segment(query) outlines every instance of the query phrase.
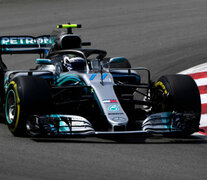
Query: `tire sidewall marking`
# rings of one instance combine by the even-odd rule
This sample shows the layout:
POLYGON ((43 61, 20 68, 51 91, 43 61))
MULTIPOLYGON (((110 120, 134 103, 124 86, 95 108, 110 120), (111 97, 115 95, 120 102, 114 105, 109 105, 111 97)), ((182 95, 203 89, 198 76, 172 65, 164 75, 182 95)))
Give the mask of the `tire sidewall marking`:
POLYGON ((162 89, 165 95, 167 95, 168 92, 164 84, 160 81, 158 81, 155 85, 155 87, 159 87, 159 85, 162 89))
MULTIPOLYGON (((16 100, 16 104, 17 108, 16 117, 13 122, 9 123, 8 118, 7 116, 6 116, 8 124, 13 124, 11 123, 15 122, 15 124, 13 128, 11 126, 9 127, 11 131, 11 132, 15 132, 15 131, 17 128, 19 123, 20 111, 20 99, 18 94, 17 85, 14 81, 11 81, 9 85, 10 88, 10 86, 12 87, 13 85, 13 90, 15 94, 16 100)), ((7 110, 7 100, 9 92, 7 94, 6 102, 6 106, 5 106, 7 110)))

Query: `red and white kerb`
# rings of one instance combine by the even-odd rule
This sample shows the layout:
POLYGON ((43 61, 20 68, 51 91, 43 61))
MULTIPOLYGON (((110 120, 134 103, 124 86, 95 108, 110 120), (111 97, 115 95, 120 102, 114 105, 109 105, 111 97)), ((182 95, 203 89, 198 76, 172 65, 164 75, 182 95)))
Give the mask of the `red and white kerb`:
POLYGON ((200 128, 204 130, 204 132, 199 132, 202 134, 207 135, 207 63, 206 63, 199 65, 184 71, 178 74, 183 74, 190 75, 195 81, 199 89, 201 100, 201 113, 200 128))

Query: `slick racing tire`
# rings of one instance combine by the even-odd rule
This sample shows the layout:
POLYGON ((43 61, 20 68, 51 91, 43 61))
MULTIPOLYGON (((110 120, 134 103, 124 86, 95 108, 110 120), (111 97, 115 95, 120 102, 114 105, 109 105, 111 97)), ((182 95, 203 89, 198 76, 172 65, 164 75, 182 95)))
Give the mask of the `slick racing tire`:
POLYGON ((10 131, 12 132, 14 136, 25 136, 26 134, 26 121, 29 117, 31 115, 36 114, 47 113, 50 109, 52 103, 50 89, 48 83, 43 79, 39 77, 29 76, 21 76, 13 79, 10 83, 6 93, 5 104, 5 110, 6 122, 10 131))
POLYGON ((182 127, 183 131, 183 135, 189 135, 197 131, 198 132, 201 113, 201 105, 200 94, 197 86, 195 82, 190 76, 184 75, 166 75, 168 76, 164 76, 160 77, 158 81, 156 82, 155 87, 157 90, 155 96, 160 105, 159 105, 154 109, 158 112, 159 110, 160 112, 173 111, 180 113, 189 113, 194 115, 194 116, 193 120, 189 118, 184 124, 184 127, 182 127))

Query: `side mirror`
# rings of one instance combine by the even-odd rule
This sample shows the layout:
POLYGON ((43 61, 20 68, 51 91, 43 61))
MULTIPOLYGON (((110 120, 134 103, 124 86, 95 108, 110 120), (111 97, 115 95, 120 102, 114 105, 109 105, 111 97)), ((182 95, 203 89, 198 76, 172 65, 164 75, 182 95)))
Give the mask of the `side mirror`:
POLYGON ((124 57, 114 57, 109 60, 109 64, 110 68, 131 68, 131 66, 128 60, 124 57))
POLYGON ((124 57, 112 57, 114 58, 110 58, 109 63, 118 63, 126 61, 126 58, 124 57))
POLYGON ((49 65, 53 64, 52 60, 48 59, 36 59, 36 64, 45 65, 49 65))

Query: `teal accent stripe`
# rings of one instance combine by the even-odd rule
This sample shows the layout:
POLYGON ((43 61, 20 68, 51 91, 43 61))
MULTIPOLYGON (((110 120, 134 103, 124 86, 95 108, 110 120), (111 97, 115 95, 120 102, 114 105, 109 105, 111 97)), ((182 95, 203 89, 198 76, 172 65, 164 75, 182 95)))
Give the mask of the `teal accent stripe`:
POLYGON ((60 74, 61 77, 57 79, 57 83, 58 82, 62 80, 68 76, 67 73, 66 75, 62 75, 62 77, 60 74))
POLYGON ((164 126, 166 127, 164 128, 168 129, 172 129, 172 125, 168 123, 170 123, 170 118, 171 112, 163 112, 161 118, 162 116, 162 122, 166 124, 169 124, 164 126))
POLYGON ((80 81, 80 79, 77 75, 71 74, 64 74, 62 75, 63 74, 59 75, 62 77, 58 78, 57 82, 59 82, 66 78, 73 78, 77 80, 78 81, 80 81))
POLYGON ((73 81, 74 82, 81 81, 76 79, 76 78, 69 77, 62 80, 62 81, 58 83, 58 86, 63 84, 64 83, 68 81, 73 81))
POLYGON ((57 82, 65 81, 66 78, 68 80, 69 79, 77 81, 80 81, 80 79, 75 77, 70 76, 72 77, 69 76, 65 77, 59 80, 59 78, 57 82))
POLYGON ((36 64, 51 64, 53 62, 51 60, 47 59, 36 59, 36 64))
POLYGON ((70 130, 70 129, 64 121, 63 122, 59 114, 52 114, 46 117, 48 117, 57 118, 59 121, 59 132, 69 132, 70 130))

